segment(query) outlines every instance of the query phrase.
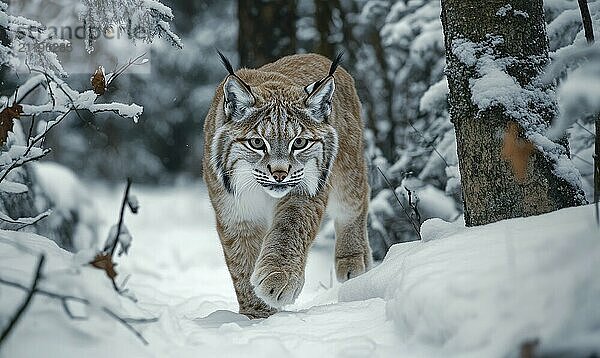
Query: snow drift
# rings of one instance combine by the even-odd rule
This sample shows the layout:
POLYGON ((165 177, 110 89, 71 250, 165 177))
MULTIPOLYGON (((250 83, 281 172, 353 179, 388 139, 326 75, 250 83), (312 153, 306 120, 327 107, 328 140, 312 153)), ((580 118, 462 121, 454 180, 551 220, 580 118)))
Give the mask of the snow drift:
POLYGON ((556 353, 576 350, 581 357, 592 351, 600 352, 600 308, 597 301, 600 296, 600 281, 597 277, 600 267, 600 232, 595 222, 593 205, 563 210, 535 217, 508 220, 480 227, 466 228, 437 219, 426 220, 422 228, 424 242, 413 242, 394 245, 381 265, 362 276, 348 282, 340 288, 339 301, 352 301, 380 297, 386 301, 386 317, 394 322, 400 340, 410 345, 429 347, 436 357, 450 354, 495 357, 516 355, 522 343, 539 338, 541 350, 556 353))
MULTIPOLYGON (((60 301, 38 294, 0 349, 0 357, 105 357, 108 351, 114 357, 345 357, 429 357, 452 356, 494 357, 517 356, 522 342, 539 340, 538 353, 551 353, 561 357, 567 351, 578 356, 600 351, 600 281, 596 276, 600 269, 600 237, 592 206, 567 209, 540 216, 510 220, 475 228, 464 228, 460 222, 448 223, 436 218, 426 221, 422 228, 423 241, 394 245, 382 263, 368 273, 340 285, 330 281, 334 241, 319 238, 312 247, 308 262, 305 287, 297 303, 268 319, 250 320, 236 313, 237 304, 214 226, 213 216, 205 194, 199 184, 168 189, 133 188, 143 206, 138 215, 126 218, 135 240, 129 255, 119 261, 117 282, 126 286, 129 298, 117 295, 103 271, 82 266, 94 253, 84 251, 74 255, 59 248, 49 240, 35 234, 0 231, 0 278, 30 286, 37 254, 44 251, 47 261, 39 287, 43 289, 90 300, 89 306, 68 301, 69 310, 80 319, 70 319, 60 301), (151 319, 130 323, 149 342, 147 346, 122 324, 108 315, 105 308, 127 319, 151 319)), ((0 326, 4 328, 25 296, 25 291, 0 284, 0 326)), ((114 221, 122 191, 93 188, 99 209, 107 224, 114 221)))

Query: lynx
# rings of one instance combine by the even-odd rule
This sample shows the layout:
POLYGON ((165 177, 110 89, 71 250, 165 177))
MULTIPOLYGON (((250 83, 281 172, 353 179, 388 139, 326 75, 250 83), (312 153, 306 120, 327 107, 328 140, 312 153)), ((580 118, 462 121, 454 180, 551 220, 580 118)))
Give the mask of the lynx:
POLYGON ((338 281, 344 281, 365 272, 372 265, 366 227, 369 193, 365 159, 363 153, 363 139, 360 103, 351 76, 339 65, 340 55, 333 61, 316 54, 291 55, 256 69, 241 69, 235 72, 227 59, 219 53, 229 74, 217 89, 205 122, 203 173, 210 199, 216 215, 216 224, 224 254, 237 296, 240 312, 252 318, 269 316, 285 305, 294 302, 304 285, 304 272, 309 248, 316 236, 325 211, 334 219, 336 240, 335 249, 335 268, 338 281))

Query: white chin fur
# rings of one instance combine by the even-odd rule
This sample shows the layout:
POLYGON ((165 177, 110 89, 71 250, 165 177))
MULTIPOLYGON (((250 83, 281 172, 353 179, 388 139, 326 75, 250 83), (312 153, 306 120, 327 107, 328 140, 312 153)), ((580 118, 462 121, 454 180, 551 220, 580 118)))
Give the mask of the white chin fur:
POLYGON ((272 190, 268 188, 264 188, 265 192, 274 198, 281 198, 287 194, 291 191, 291 189, 281 190, 272 190))

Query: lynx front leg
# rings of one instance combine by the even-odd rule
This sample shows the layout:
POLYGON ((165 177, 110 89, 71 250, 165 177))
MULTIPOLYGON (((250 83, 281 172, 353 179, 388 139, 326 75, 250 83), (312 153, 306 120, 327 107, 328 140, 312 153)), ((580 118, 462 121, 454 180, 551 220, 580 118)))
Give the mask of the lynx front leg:
POLYGON ((336 181, 334 190, 330 199, 334 207, 332 211, 336 235, 335 254, 335 268, 338 281, 343 282, 361 274, 370 268, 372 261, 371 253, 367 233, 367 223, 369 186, 366 182, 366 174, 362 175, 358 171, 336 181))
POLYGON ((294 302, 300 293, 304 283, 304 274, 308 250, 318 231, 326 203, 326 195, 322 194, 312 198, 292 195, 283 199, 278 205, 272 228, 266 236, 251 279, 255 294, 272 307, 278 308, 294 302))
POLYGON ((239 305, 239 312, 253 318, 267 317, 276 312, 275 310, 264 303, 261 299, 256 296, 250 283, 250 278, 253 271, 256 260, 260 251, 262 240, 266 231, 265 227, 255 225, 248 223, 241 223, 229 228, 217 223, 217 229, 220 237, 225 258, 233 283, 239 305))

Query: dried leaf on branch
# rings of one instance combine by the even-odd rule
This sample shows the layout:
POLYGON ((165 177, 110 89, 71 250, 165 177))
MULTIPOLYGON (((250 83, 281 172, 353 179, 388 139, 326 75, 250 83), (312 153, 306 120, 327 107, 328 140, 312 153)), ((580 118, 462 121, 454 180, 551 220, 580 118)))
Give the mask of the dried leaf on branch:
POLYGON ((105 271, 108 277, 114 280, 118 273, 113 269, 116 265, 112 260, 112 256, 108 253, 100 253, 95 256, 95 258, 89 263, 94 267, 98 268, 105 271))
POLYGON ((94 91, 97 95, 102 95, 106 92, 107 86, 105 71, 103 66, 99 66, 93 75, 90 80, 91 82, 92 87, 94 91))
POLYGON ((114 280, 117 274, 114 268, 116 265, 113 260, 114 253, 118 245, 120 245, 120 250, 118 255, 127 254, 132 242, 132 237, 128 229, 124 223, 124 216, 127 205, 133 214, 137 213, 139 205, 135 196, 130 195, 131 179, 128 179, 120 209, 119 218, 117 224, 113 225, 109 231, 103 250, 95 256, 94 260, 90 262, 91 266, 104 270, 109 278, 113 281, 113 285, 118 292, 120 291, 114 280))
POLYGON ((8 136, 8 132, 12 132, 14 123, 14 119, 18 119, 23 112, 23 107, 19 104, 15 104, 5 108, 0 112, 0 145, 5 144, 8 136))
POLYGON ((94 92, 98 95, 103 95, 107 91, 109 86, 113 83, 116 78, 125 72, 130 66, 135 65, 141 65, 147 63, 147 59, 142 59, 147 53, 143 53, 133 59, 129 59, 129 61, 125 64, 111 73, 106 74, 104 67, 100 65, 90 79, 91 84, 94 92))

